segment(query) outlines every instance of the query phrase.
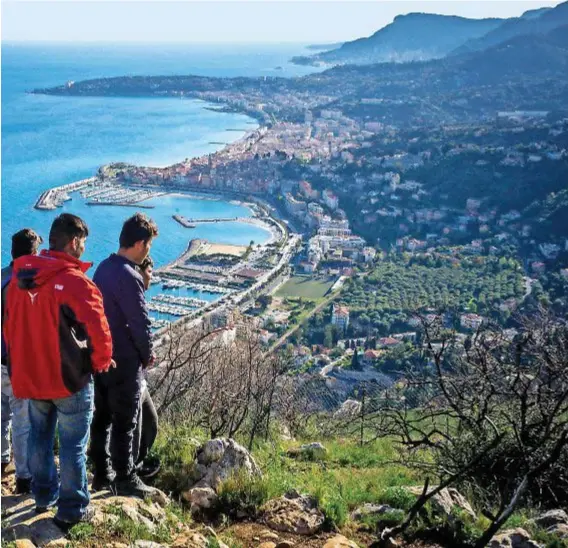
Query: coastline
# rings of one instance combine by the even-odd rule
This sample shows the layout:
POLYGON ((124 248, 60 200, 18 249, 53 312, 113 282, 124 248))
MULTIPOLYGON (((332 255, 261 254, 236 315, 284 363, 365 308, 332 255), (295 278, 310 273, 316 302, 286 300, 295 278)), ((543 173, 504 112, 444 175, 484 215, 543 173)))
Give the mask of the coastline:
MULTIPOLYGON (((99 202, 92 201, 90 205, 113 205, 145 208, 154 206, 142 202, 152 198, 166 195, 213 201, 224 201, 247 208, 251 217, 238 217, 234 219, 223 219, 223 221, 237 222, 254 225, 268 232, 268 238, 258 246, 262 254, 268 254, 278 259, 277 263, 264 274, 250 287, 229 295, 224 295, 192 313, 170 323, 172 327, 190 326, 196 321, 214 312, 228 307, 247 308, 252 297, 262 291, 263 285, 274 278, 279 279, 287 268, 289 257, 300 241, 299 236, 291 234, 285 222, 275 217, 269 204, 247 192, 232 190, 193 188, 191 184, 178 185, 169 183, 162 184, 160 178, 147 181, 126 181, 119 178, 120 171, 124 169, 124 164, 113 163, 101 166, 93 177, 58 186, 45 190, 36 201, 35 208, 42 210, 53 210, 61 206, 71 198, 69 194, 79 192, 86 198, 91 197, 99 202), (131 203, 120 203, 130 191, 135 197, 146 191, 148 196, 136 202, 133 197, 131 203), (111 197, 111 201, 104 201, 107 196, 111 197)), ((256 126, 230 143, 218 148, 213 154, 225 153, 229 154, 234 150, 262 137, 265 126, 259 125, 252 121, 256 126)), ((180 250, 175 260, 158 268, 156 272, 162 272, 187 259, 191 254, 193 238, 188 237, 188 242, 184 249, 180 250)), ((156 340, 170 328, 161 326, 153 335, 156 340)), ((204 157, 194 157, 185 160, 190 163, 200 161, 204 157)), ((129 168, 149 171, 153 169, 129 165, 129 168)), ((183 161, 158 170, 162 170, 185 164, 183 161)), ((222 110, 235 113, 235 109, 222 110)), ((224 244, 216 240, 212 244, 224 244)), ((247 111, 242 113, 251 117, 247 111)), ((191 236, 190 228, 187 236, 191 236)))

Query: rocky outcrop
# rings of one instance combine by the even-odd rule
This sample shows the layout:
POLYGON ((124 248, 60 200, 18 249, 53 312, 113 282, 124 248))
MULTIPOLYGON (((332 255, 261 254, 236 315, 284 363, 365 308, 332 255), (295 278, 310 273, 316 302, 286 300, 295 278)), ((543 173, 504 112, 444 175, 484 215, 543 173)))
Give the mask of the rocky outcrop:
MULTIPOLYGON (((454 508, 466 513, 474 520, 476 519, 476 515, 473 509, 465 497, 454 488, 444 488, 430 499, 430 503, 433 511, 439 515, 449 517, 453 516, 453 512, 454 508)), ((423 487, 409 487, 408 490, 417 496, 422 495, 423 487)), ((429 490, 431 491, 436 488, 433 487, 429 490)))
POLYGON ((563 524, 568 524, 568 516, 567 512, 561 509, 557 509, 548 511, 535 518, 534 522, 541 528, 547 529, 556 525, 563 524))
POLYGON ((567 512, 561 509, 557 509, 548 511, 534 519, 534 523, 539 527, 546 530, 547 532, 555 535, 563 539, 568 539, 568 516, 567 512))
MULTIPOLYGON (((20 548, 30 548, 34 546, 45 546, 51 548, 68 545, 68 541, 65 537, 65 533, 57 527, 52 519, 54 511, 50 510, 41 514, 35 514, 35 504, 33 498, 28 496, 4 496, 2 500, 3 511, 2 532, 2 538, 7 541, 18 539, 20 548)), ((166 517, 165 511, 157 502, 147 502, 136 498, 98 495, 92 497, 92 503, 95 513, 93 520, 94 525, 106 525, 111 524, 119 520, 118 509, 124 518, 143 526, 151 532, 155 531, 158 525, 164 521, 166 517)))
POLYGON ((323 525, 325 519, 323 513, 318 509, 316 500, 312 497, 305 495, 301 495, 296 492, 290 492, 282 497, 268 501, 261 509, 263 522, 272 529, 279 531, 303 535, 311 535, 317 533, 323 525))
POLYGON ((487 546, 490 548, 541 548, 541 546, 532 540, 527 531, 521 528, 517 528, 517 529, 505 531, 493 537, 487 546))
POLYGON ((261 471, 254 459, 247 450, 232 439, 225 439, 219 438, 210 440, 201 446, 197 451, 193 469, 190 488, 182 493, 182 498, 189 503, 191 512, 195 515, 214 510, 218 503, 217 490, 222 482, 237 474, 244 474, 250 477, 261 476, 261 471))

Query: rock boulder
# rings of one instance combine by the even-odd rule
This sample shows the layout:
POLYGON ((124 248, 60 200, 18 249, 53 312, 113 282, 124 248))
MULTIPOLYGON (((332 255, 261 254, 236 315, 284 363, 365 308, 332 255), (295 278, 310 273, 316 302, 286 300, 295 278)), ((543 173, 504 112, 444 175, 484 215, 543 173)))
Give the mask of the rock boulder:
POLYGON ((221 483, 236 474, 243 473, 251 477, 261 475, 260 469, 253 458, 247 450, 232 439, 225 439, 219 438, 208 441, 197 450, 196 459, 194 464, 195 482, 193 487, 217 489, 221 483))
POLYGON ((278 531, 304 535, 311 535, 317 533, 321 528, 325 519, 323 513, 318 509, 316 500, 312 497, 305 495, 301 495, 295 492, 290 492, 282 497, 268 501, 261 510, 264 523, 271 528, 278 531))
POLYGON ((504 531, 493 537, 487 546, 490 548, 541 548, 541 546, 532 540, 527 531, 521 528, 516 528, 518 529, 504 531))

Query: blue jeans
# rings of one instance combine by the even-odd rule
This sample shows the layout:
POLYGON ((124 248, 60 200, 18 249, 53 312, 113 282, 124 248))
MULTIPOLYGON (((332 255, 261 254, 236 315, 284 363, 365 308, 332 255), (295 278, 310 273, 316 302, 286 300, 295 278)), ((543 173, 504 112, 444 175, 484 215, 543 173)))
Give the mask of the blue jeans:
POLYGON ((31 477, 30 471, 28 465, 28 440, 30 428, 29 415, 29 400, 16 398, 13 394, 12 387, 7 367, 2 364, 1 372, 1 462, 6 463, 10 462, 11 455, 10 432, 10 425, 12 432, 12 439, 15 470, 17 478, 27 479, 31 477))
POLYGON ((93 413, 94 391, 92 381, 80 391, 66 398, 51 400, 30 400, 30 419, 31 427, 29 449, 29 461, 32 474, 32 490, 37 506, 47 507, 58 503, 57 518, 63 521, 73 523, 81 519, 90 501, 86 469, 86 449, 89 437, 89 430, 93 413), (58 422, 60 474, 60 482, 54 460, 55 428, 58 422))

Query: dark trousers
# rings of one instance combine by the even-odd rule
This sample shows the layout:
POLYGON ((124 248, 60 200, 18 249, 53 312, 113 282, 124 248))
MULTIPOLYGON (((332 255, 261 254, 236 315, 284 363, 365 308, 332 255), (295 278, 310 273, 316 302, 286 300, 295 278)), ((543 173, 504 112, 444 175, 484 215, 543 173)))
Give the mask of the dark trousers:
POLYGON ((124 478, 130 475, 134 469, 133 444, 136 426, 138 419, 140 405, 142 381, 142 369, 141 364, 130 361, 116 359, 116 368, 111 369, 106 373, 95 375, 95 409, 91 429, 91 448, 90 453, 96 473, 104 473, 107 469, 109 459, 118 478, 124 478), (110 429, 112 425, 112 436, 110 436, 110 429))
POLYGON ((140 409, 134 437, 135 450, 133 451, 135 464, 143 463, 156 438, 158 430, 158 416, 148 389, 145 387, 142 392, 140 409))

